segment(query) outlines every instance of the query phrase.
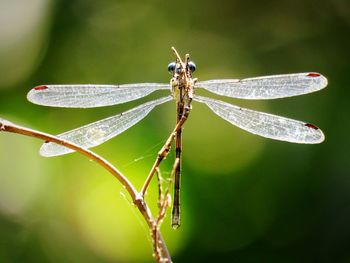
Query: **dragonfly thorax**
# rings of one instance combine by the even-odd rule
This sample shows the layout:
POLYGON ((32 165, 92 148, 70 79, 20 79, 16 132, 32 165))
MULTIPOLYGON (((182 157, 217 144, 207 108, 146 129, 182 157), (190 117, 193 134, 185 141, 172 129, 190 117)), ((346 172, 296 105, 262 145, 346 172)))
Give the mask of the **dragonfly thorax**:
POLYGON ((169 63, 168 67, 168 71, 174 75, 170 81, 170 84, 172 88, 172 94, 175 100, 182 105, 188 108, 192 107, 191 106, 191 102, 193 97, 193 91, 196 80, 192 78, 192 73, 195 71, 196 67, 195 63, 189 60, 189 54, 186 54, 185 59, 186 60, 182 60, 177 51, 173 48, 176 57, 176 61, 169 63))

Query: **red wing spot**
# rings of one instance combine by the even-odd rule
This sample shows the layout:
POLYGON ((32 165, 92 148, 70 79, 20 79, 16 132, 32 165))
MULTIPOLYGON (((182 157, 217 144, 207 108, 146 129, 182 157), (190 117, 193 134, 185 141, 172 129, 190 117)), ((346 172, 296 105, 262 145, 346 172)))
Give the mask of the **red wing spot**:
POLYGON ((318 127, 314 125, 309 123, 305 123, 304 125, 310 128, 317 130, 320 129, 318 127))
POLYGON ((318 77, 321 75, 317 73, 310 73, 306 76, 314 77, 318 77))
POLYGON ((43 85, 42 86, 38 86, 33 89, 35 90, 44 90, 48 88, 47 86, 43 85))

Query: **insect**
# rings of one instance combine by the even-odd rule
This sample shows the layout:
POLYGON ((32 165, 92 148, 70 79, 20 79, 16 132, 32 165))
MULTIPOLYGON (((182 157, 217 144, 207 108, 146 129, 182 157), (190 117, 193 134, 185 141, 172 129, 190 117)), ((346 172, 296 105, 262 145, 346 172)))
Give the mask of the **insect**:
MULTIPOLYGON (((176 121, 178 128, 175 136, 175 157, 177 161, 174 167, 174 201, 172 213, 172 224, 174 228, 180 226, 180 184, 182 141, 182 125, 187 119, 192 107, 192 101, 206 104, 215 114, 234 125, 251 133, 268 138, 295 143, 313 144, 320 143, 324 140, 324 135, 318 127, 312 124, 283 117, 239 107, 222 101, 194 94, 196 89, 204 89, 222 96, 244 99, 277 99, 305 94, 317 91, 327 86, 327 78, 316 72, 276 75, 242 79, 223 79, 200 81, 191 77, 197 66, 189 58, 187 53, 183 62, 176 49, 172 47, 176 60, 168 65, 168 70, 172 75, 170 84, 146 83, 115 85, 43 85, 33 88, 27 95, 28 100, 36 104, 55 107, 78 108, 84 108, 99 107, 124 103, 144 97, 158 90, 171 90, 171 95, 150 101, 124 112, 63 133, 57 136, 87 148, 95 147, 125 131, 143 119, 154 107, 175 99, 177 116, 176 121)), ((54 143, 45 143, 40 150, 41 155, 49 157, 70 153, 72 150, 54 143)))

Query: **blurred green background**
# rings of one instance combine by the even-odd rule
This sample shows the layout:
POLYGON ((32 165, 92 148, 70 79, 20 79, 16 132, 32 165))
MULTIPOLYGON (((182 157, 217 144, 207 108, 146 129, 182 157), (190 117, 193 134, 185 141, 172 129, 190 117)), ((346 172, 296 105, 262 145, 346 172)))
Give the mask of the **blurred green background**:
MULTIPOLYGON (((327 140, 321 145, 299 145, 269 140, 245 132, 223 121, 203 105, 194 102, 190 118, 185 125, 182 188, 182 227, 175 231, 171 229, 168 215, 162 230, 175 262, 350 262, 350 121, 350 69, 349 64, 350 30, 350 4, 349 0, 257 1, 230 0, 222 1, 176 1, 8 0, 0 0, 0 116, 23 125, 56 134, 123 111, 167 92, 159 92, 141 100, 117 106, 94 109, 62 109, 37 106, 26 101, 26 94, 32 87, 41 84, 169 82, 167 64, 175 59, 169 47, 175 46, 182 55, 188 52, 197 65, 195 76, 202 80, 217 78, 239 78, 274 74, 314 71, 323 73, 329 80, 329 88, 314 94, 273 101, 245 101, 223 98, 227 102, 310 122, 322 127, 327 140)), ((10 134, 0 134, 0 262, 153 262, 147 228, 120 184, 100 167, 77 154, 54 158, 42 158, 38 153, 41 142, 31 138, 10 134)), ((159 149, 174 125, 176 108, 172 102, 158 107, 140 123, 114 139, 94 149, 124 172, 136 186, 140 187, 159 149)), ((165 177, 171 169, 173 153, 161 167, 165 177)), ((156 191, 153 184, 147 199, 155 204, 156 191)))

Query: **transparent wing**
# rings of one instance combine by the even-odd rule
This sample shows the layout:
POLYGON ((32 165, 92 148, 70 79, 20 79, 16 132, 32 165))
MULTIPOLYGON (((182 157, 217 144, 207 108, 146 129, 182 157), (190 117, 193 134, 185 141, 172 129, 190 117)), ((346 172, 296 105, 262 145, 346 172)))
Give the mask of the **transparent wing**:
POLYGON ((328 83, 326 78, 318 73, 299 73, 295 74, 275 75, 260 77, 241 79, 225 79, 213 80, 197 82, 198 88, 202 88, 217 94, 229 97, 247 99, 274 99, 295 96, 309 93, 317 91, 326 87, 328 83))
MULTIPOLYGON (((94 147, 114 137, 128 129, 144 118, 154 107, 171 100, 171 96, 165 97, 148 102, 122 113, 78 128, 58 135, 58 137, 77 144, 83 147, 88 148, 94 147)), ((51 143, 44 143, 40 150, 40 154, 47 157, 57 156, 73 152, 73 150, 57 144, 49 142, 51 143)))
POLYGON ((33 103, 46 106, 76 108, 83 108, 98 107, 119 104, 137 99, 146 96, 151 93, 158 90, 170 90, 170 84, 146 83, 140 83, 138 84, 110 85, 94 85, 90 84, 84 85, 48 85, 38 86, 29 91, 27 95, 28 100, 33 103))
POLYGON ((310 144, 321 143, 324 139, 324 135, 319 128, 311 124, 283 117, 238 107, 224 102, 200 96, 195 96, 194 100, 205 104, 216 114, 225 120, 238 127, 254 134, 273 139, 278 140, 296 143, 301 143, 310 144))

